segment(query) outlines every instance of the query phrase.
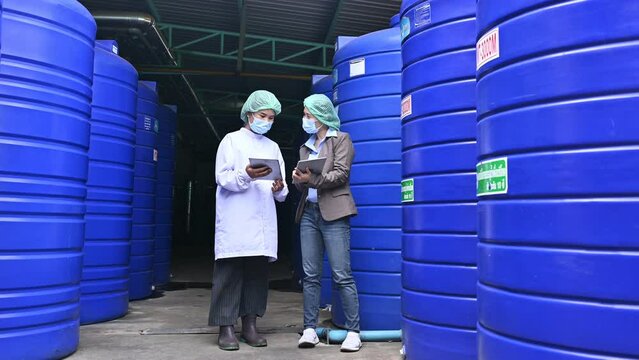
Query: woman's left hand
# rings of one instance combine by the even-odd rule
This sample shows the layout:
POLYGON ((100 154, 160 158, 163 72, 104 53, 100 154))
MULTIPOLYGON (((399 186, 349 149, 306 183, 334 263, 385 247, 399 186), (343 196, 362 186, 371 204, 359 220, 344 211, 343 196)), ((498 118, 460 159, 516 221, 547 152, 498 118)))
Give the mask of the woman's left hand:
POLYGON ((309 182, 311 177, 311 172, 308 168, 304 173, 296 168, 293 173, 293 178, 297 183, 301 184, 305 184, 309 182))
POLYGON ((279 191, 283 190, 284 186, 284 184, 283 180, 275 180, 273 183, 272 188, 272 192, 275 193, 279 192, 279 191))

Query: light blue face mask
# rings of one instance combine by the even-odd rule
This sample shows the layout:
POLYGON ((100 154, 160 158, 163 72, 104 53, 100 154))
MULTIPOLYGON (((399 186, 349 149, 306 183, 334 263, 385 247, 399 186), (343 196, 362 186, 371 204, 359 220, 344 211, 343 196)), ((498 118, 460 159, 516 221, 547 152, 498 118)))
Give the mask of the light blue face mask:
POLYGON ((306 133, 311 135, 316 134, 319 130, 316 125, 316 122, 306 117, 305 117, 301 120, 303 120, 302 125, 303 128, 306 133))
POLYGON ((264 120, 255 117, 254 116, 253 121, 250 125, 251 130, 256 133, 262 135, 266 134, 271 128, 273 123, 268 121, 264 120))

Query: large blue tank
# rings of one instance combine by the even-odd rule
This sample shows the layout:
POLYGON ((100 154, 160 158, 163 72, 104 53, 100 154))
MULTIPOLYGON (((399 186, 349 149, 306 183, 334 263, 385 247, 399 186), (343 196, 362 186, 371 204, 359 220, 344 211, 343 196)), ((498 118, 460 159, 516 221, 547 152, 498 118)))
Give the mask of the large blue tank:
MULTIPOLYGON (((326 307, 332 303, 332 281, 331 268, 326 255, 323 261, 321 281, 321 290, 320 303, 321 307, 326 307)), ((332 100, 333 96, 333 78, 329 75, 313 75, 313 83, 311 89, 311 94, 323 94, 332 100)))
POLYGON ((402 92, 403 202, 403 289, 402 298, 403 332, 406 354, 409 359, 470 360, 477 358, 476 343, 477 302, 476 298, 477 266, 477 206, 475 186, 477 153, 476 136, 475 63, 475 0, 403 1, 402 8, 403 65, 402 92))
POLYGON ((89 145, 94 46, 96 25, 90 13, 75 0, 4 0, 1 5, 0 112, 0 357, 4 359, 41 359, 62 358, 76 351, 79 339, 80 289, 85 222, 84 218, 89 145))
POLYGON ((118 56, 118 44, 114 41, 96 41, 94 66, 89 173, 87 184, 87 203, 83 274, 81 288, 81 323, 85 324, 111 320, 125 315, 128 308, 129 271, 129 260, 132 218, 133 175, 135 140, 138 75, 134 67, 125 60, 118 56))
MULTIPOLYGON (((355 157, 351 175, 351 188, 360 214, 352 219, 351 262, 359 293, 361 324, 362 330, 398 330, 401 326, 400 318, 401 308, 401 201, 400 197, 401 165, 401 124, 399 119, 401 96, 401 48, 399 27, 368 34, 354 39, 338 38, 336 54, 334 60, 334 98, 343 125, 341 130, 350 134, 355 148, 355 157)), ((342 327, 345 321, 338 294, 334 293, 333 321, 342 327)))
POLYGON ((157 166, 158 155, 157 146, 157 137, 159 129, 159 123, 157 118, 158 110, 158 98, 155 82, 140 81, 138 88, 137 113, 137 125, 134 172, 133 223, 131 244, 129 298, 133 300, 144 299, 152 294, 155 239, 155 220, 156 200, 157 166))
POLYGON ((518 1, 478 0, 478 128, 481 162, 478 166, 479 222, 479 322, 479 357, 485 359, 639 359, 639 201, 637 197, 639 190, 639 126, 635 114, 639 104, 639 41, 639 2, 632 0, 549 1, 533 0, 518 1))
POLYGON ((173 188, 175 168, 175 154, 177 115, 177 107, 168 105, 161 105, 158 110, 159 129, 158 140, 158 166, 157 170, 158 178, 156 193, 156 218, 154 264, 154 285, 158 286, 167 284, 170 280, 171 254, 173 222, 173 188))

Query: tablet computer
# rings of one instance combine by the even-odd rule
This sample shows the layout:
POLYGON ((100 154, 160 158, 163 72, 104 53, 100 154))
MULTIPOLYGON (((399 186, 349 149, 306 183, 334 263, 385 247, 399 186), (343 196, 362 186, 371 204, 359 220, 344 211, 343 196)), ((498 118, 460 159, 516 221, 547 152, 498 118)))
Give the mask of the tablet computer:
POLYGON ((279 180, 283 180, 283 177, 281 173, 281 169, 280 164, 278 159, 267 159, 249 158, 249 163, 252 168, 268 167, 273 171, 268 175, 254 180, 272 180, 270 181, 279 180))
POLYGON ((319 158, 311 160, 303 160, 299 161, 297 165, 297 169, 301 171, 305 171, 308 168, 312 173, 317 174, 322 174, 323 170, 325 164, 327 159, 325 157, 323 158, 319 158))

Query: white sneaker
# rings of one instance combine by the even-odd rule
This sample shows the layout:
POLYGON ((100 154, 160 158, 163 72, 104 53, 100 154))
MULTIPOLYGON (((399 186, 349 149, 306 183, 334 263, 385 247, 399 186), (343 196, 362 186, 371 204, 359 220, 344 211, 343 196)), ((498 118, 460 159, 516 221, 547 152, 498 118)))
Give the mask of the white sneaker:
POLYGON ((306 329, 305 329, 298 343, 298 347, 301 348, 314 348, 320 342, 316 332, 315 329, 310 328, 306 329))
POLYGON ((356 352, 360 350, 362 346, 362 343, 359 334, 355 332, 348 332, 346 337, 343 343, 342 342, 341 351, 344 352, 356 352))

